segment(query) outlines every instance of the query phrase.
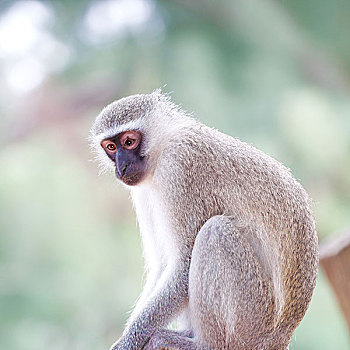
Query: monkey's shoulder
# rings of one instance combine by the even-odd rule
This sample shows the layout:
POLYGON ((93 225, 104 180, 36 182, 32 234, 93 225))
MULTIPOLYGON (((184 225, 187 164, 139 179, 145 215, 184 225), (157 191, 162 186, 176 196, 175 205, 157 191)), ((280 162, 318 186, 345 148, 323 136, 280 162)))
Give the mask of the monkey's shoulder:
MULTIPOLYGON (((245 172, 248 173, 280 173, 289 174, 290 170, 273 158, 251 145, 238 139, 214 129, 201 124, 195 125, 185 129, 168 139, 161 155, 160 161, 177 168, 182 171, 189 169, 193 170, 214 171, 229 173, 245 172)), ((271 177, 271 174, 266 175, 271 177)))
POLYGON ((213 129, 200 124, 184 130, 169 138, 159 159, 156 175, 171 190, 182 192, 189 188, 196 189, 204 196, 210 191, 220 192, 224 190, 228 192, 242 193, 242 196, 248 196, 261 197, 260 200, 270 199, 273 194, 278 194, 285 197, 297 197, 304 202, 308 197, 302 187, 292 176, 290 170, 281 163, 253 146, 240 140, 213 129))

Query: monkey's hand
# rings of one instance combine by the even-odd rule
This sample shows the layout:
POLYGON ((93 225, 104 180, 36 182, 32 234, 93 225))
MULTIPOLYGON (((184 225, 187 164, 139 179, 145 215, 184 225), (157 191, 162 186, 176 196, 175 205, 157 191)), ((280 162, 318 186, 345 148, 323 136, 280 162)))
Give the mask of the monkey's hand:
POLYGON ((156 350, 165 348, 167 344, 168 343, 166 338, 164 338, 162 334, 159 332, 155 332, 155 333, 146 344, 143 348, 143 350, 156 350))
POLYGON ((160 329, 155 331, 148 343, 144 346, 143 350, 152 350, 175 349, 180 349, 193 350, 197 348, 193 340, 191 331, 183 331, 181 332, 164 329, 160 329))
POLYGON ((153 292, 140 310, 136 315, 132 314, 131 319, 128 324, 121 338, 112 346, 110 350, 141 350, 146 344, 157 330, 166 326, 175 315, 185 304, 188 297, 188 286, 189 264, 190 258, 185 261, 167 267, 158 281, 153 292))

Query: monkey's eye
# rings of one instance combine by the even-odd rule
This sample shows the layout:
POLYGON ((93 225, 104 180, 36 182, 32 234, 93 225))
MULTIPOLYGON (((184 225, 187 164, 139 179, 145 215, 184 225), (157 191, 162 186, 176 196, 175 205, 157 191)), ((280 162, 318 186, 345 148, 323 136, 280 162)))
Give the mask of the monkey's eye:
POLYGON ((111 141, 107 140, 105 140, 101 142, 101 145, 107 153, 112 154, 117 152, 117 148, 116 144, 111 141))
POLYGON ((131 150, 136 149, 139 144, 141 140, 141 136, 139 132, 135 131, 127 131, 121 135, 120 140, 122 147, 126 149, 131 150))

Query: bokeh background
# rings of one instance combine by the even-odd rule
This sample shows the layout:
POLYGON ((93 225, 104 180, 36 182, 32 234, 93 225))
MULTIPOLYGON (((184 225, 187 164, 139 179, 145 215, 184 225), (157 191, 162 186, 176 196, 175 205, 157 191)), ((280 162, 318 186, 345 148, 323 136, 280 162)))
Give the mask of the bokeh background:
MULTIPOLYGON (((142 252, 134 213, 127 192, 111 174, 99 175, 87 142, 90 125, 103 106, 120 97, 136 93, 147 93, 164 85, 164 92, 172 92, 172 99, 207 124, 255 145, 288 166, 312 196, 320 241, 350 227, 350 2, 342 0, 234 0, 220 1, 168 0, 107 0, 101 1, 64 0, 60 1, 0 1, 0 331, 0 349, 25 350, 107 349, 122 331, 128 312, 139 294, 143 281, 142 252)), ((291 350, 350 349, 350 342, 344 320, 328 282, 321 270, 310 309, 293 337, 291 350)))

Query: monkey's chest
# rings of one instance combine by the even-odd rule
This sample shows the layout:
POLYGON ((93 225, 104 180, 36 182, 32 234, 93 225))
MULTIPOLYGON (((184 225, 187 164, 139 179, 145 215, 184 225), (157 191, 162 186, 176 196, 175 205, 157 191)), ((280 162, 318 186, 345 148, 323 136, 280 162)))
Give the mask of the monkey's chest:
POLYGON ((166 208, 163 202, 155 190, 154 192, 143 190, 145 191, 133 191, 132 196, 135 208, 143 245, 143 249, 146 263, 149 267, 158 269, 159 267, 168 265, 173 258, 176 251, 175 242, 166 208))

